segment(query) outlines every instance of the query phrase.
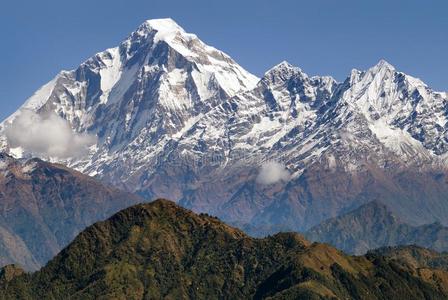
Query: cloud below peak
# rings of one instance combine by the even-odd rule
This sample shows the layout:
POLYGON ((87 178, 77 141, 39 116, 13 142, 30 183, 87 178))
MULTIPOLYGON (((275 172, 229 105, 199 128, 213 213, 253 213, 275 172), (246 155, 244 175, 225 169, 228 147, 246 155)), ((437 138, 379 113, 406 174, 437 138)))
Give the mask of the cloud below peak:
POLYGON ((274 161, 270 161, 263 164, 260 169, 259 173, 255 181, 260 184, 267 185, 273 184, 282 181, 284 182, 289 180, 290 176, 290 173, 283 164, 274 161))
POLYGON ((13 121, 10 125, 6 126, 5 133, 9 146, 12 148, 20 147, 26 151, 38 156, 53 157, 64 159, 80 156, 88 152, 88 148, 96 142, 96 137, 88 134, 83 134, 74 132, 67 121, 53 113, 45 115, 41 115, 29 110, 23 110, 13 121))

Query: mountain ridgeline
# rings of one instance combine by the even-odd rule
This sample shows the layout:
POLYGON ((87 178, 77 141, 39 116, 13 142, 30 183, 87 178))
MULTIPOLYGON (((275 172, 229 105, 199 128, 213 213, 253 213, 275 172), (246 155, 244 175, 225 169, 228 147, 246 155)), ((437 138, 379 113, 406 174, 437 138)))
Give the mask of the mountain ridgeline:
POLYGON ((0 297, 19 299, 248 299, 444 299, 448 296, 448 274, 443 256, 423 249, 383 249, 383 254, 371 252, 367 256, 351 257, 327 245, 307 242, 302 236, 292 233, 283 233, 260 239, 251 238, 239 230, 228 226, 217 219, 204 214, 198 215, 167 200, 158 200, 148 204, 141 204, 125 209, 105 221, 97 223, 80 233, 74 241, 39 271, 31 274, 24 274, 17 267, 9 266, 0 271, 0 297), (407 253, 407 259, 397 259, 397 250, 407 253))
POLYGON ((62 163, 123 189, 140 194, 146 199, 169 198, 195 211, 213 214, 232 224, 262 228, 267 232, 285 229, 305 231, 327 219, 343 214, 371 201, 380 200, 400 219, 414 226, 437 222, 448 225, 448 182, 447 178, 448 128, 448 93, 434 91, 420 80, 401 72, 383 60, 366 71, 353 70, 343 83, 326 76, 311 76, 284 61, 267 72, 260 79, 246 71, 226 54, 202 42, 196 35, 188 33, 171 19, 159 19, 145 22, 116 47, 96 54, 73 71, 63 71, 34 95, 14 114, 0 125, 0 147, 19 158, 34 155, 62 163), (87 152, 69 159, 56 157, 28 143, 21 145, 13 128, 20 125, 21 116, 30 111, 39 116, 31 120, 42 120, 56 114, 76 132, 96 137, 87 152), (283 176, 260 182, 260 168, 272 160, 284 167, 283 176))

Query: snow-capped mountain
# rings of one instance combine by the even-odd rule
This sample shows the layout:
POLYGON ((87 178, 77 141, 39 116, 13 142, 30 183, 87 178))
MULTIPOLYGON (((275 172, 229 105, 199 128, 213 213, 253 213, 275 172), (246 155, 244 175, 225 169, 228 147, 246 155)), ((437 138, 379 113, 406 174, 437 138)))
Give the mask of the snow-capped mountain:
MULTIPOLYGON (((117 150, 132 146, 131 141, 158 143, 166 137, 177 134, 184 130, 210 106, 220 102, 239 91, 252 88, 259 80, 239 66, 226 54, 205 44, 194 35, 187 33, 171 19, 160 19, 145 22, 117 47, 106 50, 97 54, 72 71, 63 71, 31 97, 18 112, 4 122, 3 127, 13 121, 21 111, 29 109, 42 113, 50 111, 55 112, 70 123, 71 127, 78 132, 88 131, 98 136, 98 149, 95 149, 95 160, 108 159, 111 148, 117 150)), ((147 148, 146 153, 156 150, 147 148)), ((93 172, 94 166, 88 169, 93 172)), ((147 155, 140 151, 139 155, 147 155)))
MULTIPOLYGON (((383 60, 367 71, 353 70, 344 82, 338 82, 331 77, 309 76, 300 69, 282 61, 259 79, 247 72, 224 53, 203 43, 195 35, 187 33, 171 19, 146 21, 119 46, 94 55, 75 70, 62 72, 30 98, 19 111, 0 125, 3 131, 27 109, 42 115, 54 112, 68 122, 74 131, 97 136, 97 140, 86 155, 63 162, 83 172, 150 198, 163 197, 173 199, 190 208, 215 214, 231 222, 266 228, 306 229, 324 220, 379 198, 405 221, 416 224, 438 221, 448 224, 447 184, 445 176, 448 137, 447 132, 448 94, 433 91, 421 81, 399 71, 383 60), (277 162, 264 168, 266 174, 261 174, 259 168, 269 161, 277 162), (269 177, 268 181, 258 179, 265 175, 269 177)), ((3 147, 16 155, 27 155, 27 149, 9 147, 3 135, 3 147)))

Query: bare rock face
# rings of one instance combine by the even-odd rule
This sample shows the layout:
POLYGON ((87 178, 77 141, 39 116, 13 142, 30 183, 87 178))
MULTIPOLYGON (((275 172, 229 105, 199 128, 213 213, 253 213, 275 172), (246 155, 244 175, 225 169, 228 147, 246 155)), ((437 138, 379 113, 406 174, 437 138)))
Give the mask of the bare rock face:
POLYGON ((2 165, 0 173, 0 264, 5 265, 13 263, 20 265, 28 270, 35 270, 44 264, 64 247, 82 230, 94 222, 108 217, 120 209, 142 201, 140 197, 102 185, 99 181, 60 165, 50 164, 37 159, 23 160, 17 160, 5 154, 0 154, 0 161, 2 165))
POLYGON ((66 121, 76 133, 96 136, 96 144, 80 157, 63 159, 42 153, 32 153, 43 158, 62 163, 126 190, 138 193, 148 199, 169 198, 196 211, 214 214, 235 225, 252 227, 267 233, 282 229, 303 230, 374 200, 380 200, 404 221, 414 225, 437 222, 448 225, 448 187, 446 178, 448 95, 432 90, 420 80, 403 73, 384 61, 365 71, 353 70, 343 83, 326 76, 309 76, 300 69, 284 62, 271 69, 260 79, 250 74, 224 53, 202 42, 196 35, 187 33, 171 19, 146 21, 118 46, 97 54, 72 71, 64 71, 30 98, 19 111, 0 125, 0 144, 16 156, 27 156, 31 150, 8 144, 7 131, 24 111, 31 110, 43 118, 54 113, 66 121))

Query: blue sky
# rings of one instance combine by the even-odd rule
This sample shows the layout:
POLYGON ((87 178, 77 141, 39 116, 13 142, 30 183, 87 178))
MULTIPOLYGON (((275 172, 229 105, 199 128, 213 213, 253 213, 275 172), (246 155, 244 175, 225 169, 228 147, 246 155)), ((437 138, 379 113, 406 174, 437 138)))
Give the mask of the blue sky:
POLYGON ((48 0, 2 1, 0 8, 0 119, 3 119, 16 110, 35 90, 48 81, 62 69, 72 69, 95 53, 116 45, 146 19, 171 17, 189 32, 195 33, 205 42, 228 53, 246 69, 259 76, 272 66, 284 60, 300 67, 309 74, 331 75, 342 81, 352 68, 365 69, 373 65, 383 57, 400 70, 422 79, 436 90, 448 91, 448 1, 384 0, 367 1, 359 0, 268 1, 264 0, 190 1, 96 0, 58 1, 48 0))

